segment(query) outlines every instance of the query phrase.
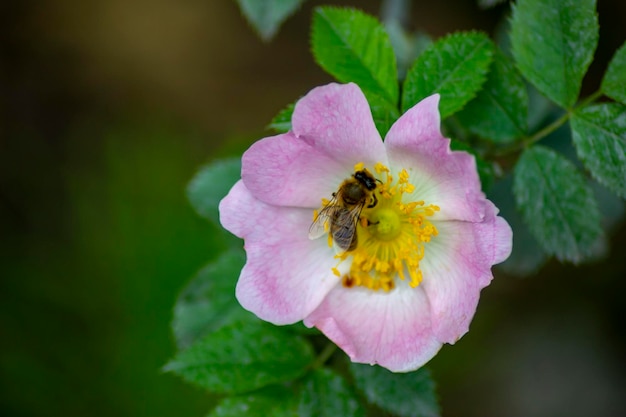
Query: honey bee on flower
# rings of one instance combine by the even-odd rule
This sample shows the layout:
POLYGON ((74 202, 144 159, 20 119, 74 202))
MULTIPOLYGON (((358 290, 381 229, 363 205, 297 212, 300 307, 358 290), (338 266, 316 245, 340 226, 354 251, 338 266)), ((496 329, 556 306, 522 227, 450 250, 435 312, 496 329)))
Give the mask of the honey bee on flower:
POLYGON ((420 368, 436 354, 444 343, 453 344, 468 331, 482 289, 492 281, 491 267, 509 257, 512 244, 512 230, 481 190, 474 158, 469 153, 450 150, 450 141, 441 135, 437 95, 430 96, 407 111, 392 125, 383 142, 375 126, 366 98, 356 84, 331 84, 313 89, 295 105, 290 132, 258 140, 243 154, 242 177, 220 204, 221 225, 244 240, 247 259, 235 291, 241 305, 266 321, 280 325, 303 321, 306 326, 318 328, 355 362, 377 364, 398 373, 420 368), (315 239, 327 233, 328 239, 315 239))
POLYGON ((361 219, 360 215, 364 207, 371 208, 375 207, 378 201, 375 192, 377 185, 376 179, 367 169, 357 166, 352 177, 343 181, 338 190, 332 194, 332 200, 323 199, 323 207, 319 212, 314 210, 314 220, 309 231, 309 238, 316 239, 323 235, 328 233, 330 239, 343 251, 350 251, 355 249, 357 242, 357 225, 361 219))

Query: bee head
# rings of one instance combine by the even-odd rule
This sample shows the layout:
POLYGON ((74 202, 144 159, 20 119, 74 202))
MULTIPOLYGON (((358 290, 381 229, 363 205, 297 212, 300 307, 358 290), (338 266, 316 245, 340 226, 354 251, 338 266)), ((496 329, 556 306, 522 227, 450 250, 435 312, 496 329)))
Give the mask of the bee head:
POLYGON ((373 191, 377 186, 376 180, 373 176, 367 169, 363 169, 355 172, 353 176, 359 183, 369 191, 373 191))

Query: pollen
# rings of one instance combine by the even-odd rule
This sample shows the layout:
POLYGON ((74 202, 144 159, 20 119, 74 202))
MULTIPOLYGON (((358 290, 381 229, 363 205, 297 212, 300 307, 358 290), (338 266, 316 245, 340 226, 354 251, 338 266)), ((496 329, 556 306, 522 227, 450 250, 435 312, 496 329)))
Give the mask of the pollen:
MULTIPOLYGON (((415 196, 415 187, 410 181, 410 175, 406 169, 402 169, 393 176, 390 170, 379 162, 374 168, 378 183, 376 190, 377 204, 373 207, 363 209, 356 227, 357 239, 356 247, 349 251, 341 252, 336 255, 340 262, 350 262, 349 272, 341 277, 342 285, 347 288, 363 287, 376 291, 390 291, 397 287, 398 280, 407 281, 410 287, 415 288, 422 282, 422 275, 420 264, 426 253, 426 245, 439 233, 429 219, 439 210, 438 206, 426 203, 415 196)), ((333 267, 333 273, 337 275, 338 270, 333 267)), ((361 163, 354 167, 363 169, 361 163)))

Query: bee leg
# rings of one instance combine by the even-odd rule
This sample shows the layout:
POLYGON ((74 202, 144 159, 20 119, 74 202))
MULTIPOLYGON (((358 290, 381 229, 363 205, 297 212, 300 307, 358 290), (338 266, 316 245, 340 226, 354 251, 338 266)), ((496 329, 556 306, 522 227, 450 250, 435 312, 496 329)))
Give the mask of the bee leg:
POLYGON ((378 202, 378 200, 375 193, 372 193, 372 202, 366 207, 368 208, 372 208, 376 206, 378 202))
POLYGON ((379 222, 374 223, 372 222, 368 219, 364 217, 360 217, 361 226, 364 227, 369 227, 367 226, 378 224, 379 222))

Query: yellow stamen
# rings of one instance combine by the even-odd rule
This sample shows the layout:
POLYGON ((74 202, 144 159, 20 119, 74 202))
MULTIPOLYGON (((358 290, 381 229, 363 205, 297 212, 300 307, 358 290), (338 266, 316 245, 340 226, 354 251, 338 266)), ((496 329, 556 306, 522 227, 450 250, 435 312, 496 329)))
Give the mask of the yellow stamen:
MULTIPOLYGON (((376 291, 381 290, 387 292, 397 287, 396 279, 407 281, 408 285, 413 288, 418 287, 423 278, 420 265, 426 251, 426 244, 438 235, 438 231, 428 218, 440 210, 438 206, 419 200, 415 201, 415 186, 411 184, 409 172, 404 168, 397 173, 398 178, 395 182, 389 169, 380 162, 373 167, 379 182, 376 190, 377 204, 370 208, 364 207, 356 224, 356 231, 358 238, 356 248, 350 251, 344 251, 337 254, 339 264, 345 261, 351 262, 349 272, 341 277, 343 287, 350 288, 361 286, 376 291)), ((364 169, 364 163, 355 164, 355 172, 364 169)), ((331 270, 336 276, 340 276, 339 270, 335 267, 331 270)), ((333 242, 329 232, 329 244, 333 242)))

